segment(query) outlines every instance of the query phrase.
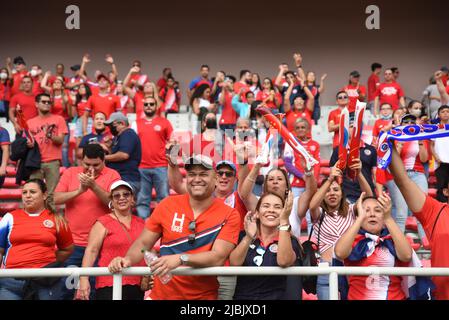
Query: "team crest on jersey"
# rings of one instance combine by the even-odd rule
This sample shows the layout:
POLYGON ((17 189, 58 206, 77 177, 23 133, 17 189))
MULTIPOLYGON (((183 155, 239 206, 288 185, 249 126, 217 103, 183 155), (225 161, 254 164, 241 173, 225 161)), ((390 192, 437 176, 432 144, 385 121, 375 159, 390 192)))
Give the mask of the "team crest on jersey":
POLYGON ((161 131, 161 126, 159 125, 155 125, 154 128, 155 131, 161 131))
POLYGON ((185 214, 183 214, 179 217, 178 218, 178 213, 175 213, 172 222, 171 231, 174 232, 182 233, 185 218, 185 214))
POLYGON ((270 252, 275 253, 279 252, 278 251, 278 246, 277 244, 273 244, 269 246, 269 248, 270 252))
POLYGON ((370 156, 371 154, 371 150, 367 149, 364 150, 365 155, 370 156))
POLYGON ((43 223, 43 225, 47 228, 53 228, 54 226, 54 225, 53 221, 49 220, 45 220, 43 223))
POLYGON ((310 151, 313 152, 317 149, 316 148, 315 146, 310 146, 310 151))

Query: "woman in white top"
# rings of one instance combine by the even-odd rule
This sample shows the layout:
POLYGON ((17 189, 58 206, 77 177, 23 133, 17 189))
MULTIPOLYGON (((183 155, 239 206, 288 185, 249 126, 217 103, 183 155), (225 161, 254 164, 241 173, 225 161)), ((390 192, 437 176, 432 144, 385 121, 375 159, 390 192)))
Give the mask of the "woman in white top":
MULTIPOLYGON (((336 167, 338 163, 332 168, 328 179, 324 181, 310 202, 310 212, 313 224, 314 222, 313 233, 314 237, 319 249, 321 263, 326 262, 331 266, 334 245, 341 236, 355 221, 357 214, 357 203, 351 205, 346 199, 342 187, 337 181, 337 177, 342 177, 342 171, 336 167)), ((362 164, 359 158, 355 163, 349 168, 357 172, 357 179, 363 192, 368 196, 373 196, 371 188, 361 172, 362 164)), ((329 300, 329 279, 328 275, 318 276, 317 285, 317 295, 319 300, 329 300)))
POLYGON ((211 89, 209 85, 205 83, 198 86, 193 93, 190 102, 191 107, 192 105, 193 112, 197 117, 196 119, 197 123, 196 129, 198 134, 200 131, 200 127, 201 119, 203 119, 205 114, 210 111, 211 112, 216 113, 216 105, 210 102, 211 94, 211 89))

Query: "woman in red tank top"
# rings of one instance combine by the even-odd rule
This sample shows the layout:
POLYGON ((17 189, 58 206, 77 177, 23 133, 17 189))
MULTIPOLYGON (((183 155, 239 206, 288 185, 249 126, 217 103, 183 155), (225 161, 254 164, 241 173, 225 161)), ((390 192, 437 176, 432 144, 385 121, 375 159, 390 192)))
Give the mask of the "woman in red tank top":
MULTIPOLYGON (((98 256, 98 267, 107 267, 114 257, 126 255, 133 242, 139 237, 144 228, 144 220, 132 214, 132 208, 135 203, 133 189, 127 182, 120 180, 111 185, 110 203, 111 213, 103 216, 99 218, 90 231, 88 243, 83 259, 82 267, 92 267, 98 256)), ((143 300, 144 296, 144 291, 149 290, 149 279, 141 276, 124 276, 122 282, 123 300, 143 300)), ((113 283, 112 276, 100 276, 96 278, 96 300, 112 300, 112 287, 113 283)), ((84 276, 80 278, 80 288, 77 293, 77 299, 88 300, 90 293, 90 285, 88 276, 84 276)), ((145 266, 143 259, 138 266, 145 266)))

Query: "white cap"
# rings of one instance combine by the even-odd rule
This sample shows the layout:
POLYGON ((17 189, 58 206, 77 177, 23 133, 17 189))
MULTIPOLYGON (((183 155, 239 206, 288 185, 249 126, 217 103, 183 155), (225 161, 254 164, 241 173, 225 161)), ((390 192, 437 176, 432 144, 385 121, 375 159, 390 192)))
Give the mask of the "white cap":
POLYGON ((131 185, 127 182, 123 180, 117 180, 119 181, 115 181, 110 187, 110 192, 114 191, 116 189, 121 186, 124 186, 130 189, 133 194, 134 192, 134 191, 131 185))

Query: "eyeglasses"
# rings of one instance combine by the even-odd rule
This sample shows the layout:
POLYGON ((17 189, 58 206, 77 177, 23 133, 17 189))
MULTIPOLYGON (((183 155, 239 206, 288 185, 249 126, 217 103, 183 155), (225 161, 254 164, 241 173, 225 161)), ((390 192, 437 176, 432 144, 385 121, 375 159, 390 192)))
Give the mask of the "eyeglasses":
POLYGON ((122 193, 116 193, 112 195, 112 197, 114 200, 118 200, 122 197, 126 199, 129 199, 131 196, 131 192, 124 192, 122 193))
POLYGON ((196 222, 195 220, 190 222, 188 228, 192 233, 193 234, 189 234, 188 239, 188 243, 191 245, 195 242, 196 238, 196 222))
POLYGON ((153 102, 154 103, 144 103, 144 106, 154 106, 157 104, 153 102))
POLYGON ((49 100, 41 100, 40 103, 48 105, 52 104, 51 103, 51 101, 49 100))
POLYGON ((221 178, 224 175, 229 178, 232 177, 236 176, 235 175, 234 172, 228 171, 218 171, 217 173, 221 178))
POLYGON ((337 99, 344 100, 344 99, 348 99, 348 96, 344 95, 346 96, 338 96, 337 99))
POLYGON ((265 254, 266 250, 263 248, 259 246, 256 250, 256 252, 258 255, 254 257, 253 261, 257 266, 261 266, 263 262, 263 255, 265 254))

